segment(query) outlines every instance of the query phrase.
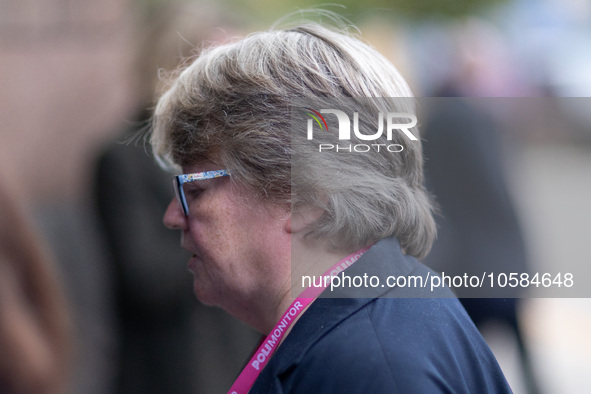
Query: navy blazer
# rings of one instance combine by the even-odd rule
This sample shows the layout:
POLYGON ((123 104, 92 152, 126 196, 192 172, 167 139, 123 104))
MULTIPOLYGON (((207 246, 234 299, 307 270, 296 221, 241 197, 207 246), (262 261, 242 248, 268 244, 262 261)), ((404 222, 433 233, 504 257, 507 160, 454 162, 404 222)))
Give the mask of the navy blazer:
MULTIPOLYGON (((461 305, 448 289, 440 289, 433 295, 428 289, 384 288, 358 290, 354 295, 344 290, 331 292, 327 289, 300 318, 261 374, 250 392, 255 393, 503 393, 512 392, 495 358, 461 305)), ((348 275, 379 275, 385 282, 385 275, 419 275, 424 278, 435 274, 412 257, 403 255, 396 239, 386 239, 377 243, 360 259, 344 272, 348 275)))

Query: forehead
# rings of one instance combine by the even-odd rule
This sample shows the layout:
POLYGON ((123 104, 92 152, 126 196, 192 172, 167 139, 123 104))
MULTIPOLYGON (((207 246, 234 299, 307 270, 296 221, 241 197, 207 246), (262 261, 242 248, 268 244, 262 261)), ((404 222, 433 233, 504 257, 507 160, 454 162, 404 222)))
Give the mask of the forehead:
POLYGON ((194 164, 182 166, 182 173, 187 174, 203 172, 216 170, 220 170, 224 169, 221 164, 219 164, 214 160, 205 159, 195 162, 194 164))

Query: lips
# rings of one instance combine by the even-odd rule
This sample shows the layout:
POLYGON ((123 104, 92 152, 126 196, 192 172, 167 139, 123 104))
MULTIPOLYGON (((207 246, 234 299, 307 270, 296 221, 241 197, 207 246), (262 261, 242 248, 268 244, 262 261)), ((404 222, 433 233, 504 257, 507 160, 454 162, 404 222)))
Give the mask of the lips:
POLYGON ((188 269, 194 273, 197 266, 201 260, 200 254, 195 245, 191 242, 189 237, 184 234, 181 240, 181 244, 182 248, 188 251, 191 255, 188 264, 188 269))
POLYGON ((187 242, 181 242, 181 247, 187 251, 192 254, 192 258, 199 257, 199 254, 195 247, 193 247, 193 245, 187 242))
POLYGON ((194 253, 188 263, 188 269, 192 272, 194 273, 198 263, 199 259, 199 257, 195 254, 194 253))

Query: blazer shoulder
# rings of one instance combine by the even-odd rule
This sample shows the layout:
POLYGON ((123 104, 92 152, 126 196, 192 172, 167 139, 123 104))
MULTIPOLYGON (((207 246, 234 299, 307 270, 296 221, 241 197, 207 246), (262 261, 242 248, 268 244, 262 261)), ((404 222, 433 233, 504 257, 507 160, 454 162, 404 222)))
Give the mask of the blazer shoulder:
POLYGON ((318 392, 318 386, 321 392, 373 393, 476 392, 511 392, 494 357, 461 307, 457 299, 375 299, 351 315, 320 338, 310 347, 296 366, 281 377, 289 392, 318 392))

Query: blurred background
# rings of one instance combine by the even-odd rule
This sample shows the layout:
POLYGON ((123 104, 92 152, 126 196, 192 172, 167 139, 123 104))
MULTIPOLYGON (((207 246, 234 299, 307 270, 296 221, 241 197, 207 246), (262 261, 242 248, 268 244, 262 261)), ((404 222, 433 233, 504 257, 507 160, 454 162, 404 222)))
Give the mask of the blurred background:
MULTIPOLYGON (((52 253, 73 319, 74 360, 68 384, 70 393, 111 393, 118 384, 124 321, 119 299, 122 280, 112 262, 115 251, 108 228, 124 228, 126 223, 105 222, 101 196, 97 189, 97 165, 100 178, 101 154, 134 136, 124 130, 141 128, 153 104, 157 78, 174 69, 181 57, 197 53, 200 47, 270 27, 275 20, 296 9, 317 6, 313 1, 227 0, 207 1, 121 0, 0 0, 0 168, 14 198, 25 208, 52 253)), ((493 97, 477 105, 498 125, 495 137, 497 164, 523 241, 524 259, 530 272, 559 272, 564 262, 576 261, 583 266, 591 264, 587 241, 591 219, 591 88, 591 3, 587 0, 350 0, 323 7, 346 17, 359 27, 363 38, 391 60, 407 78, 416 96, 493 97)), ((512 329, 492 320, 480 326, 516 393, 591 393, 591 298, 529 298, 526 293, 515 309, 538 389, 529 386, 512 329)), ((203 308, 194 306, 197 320, 218 319, 216 324, 199 326, 206 338, 217 330, 216 340, 230 353, 240 350, 227 375, 237 373, 250 344, 256 339, 252 332, 203 308)), ((581 274, 573 279, 586 287, 591 276, 581 274)), ((108 177, 117 177, 119 164, 112 164, 108 177)), ((136 223, 130 216, 127 226, 136 223)))

